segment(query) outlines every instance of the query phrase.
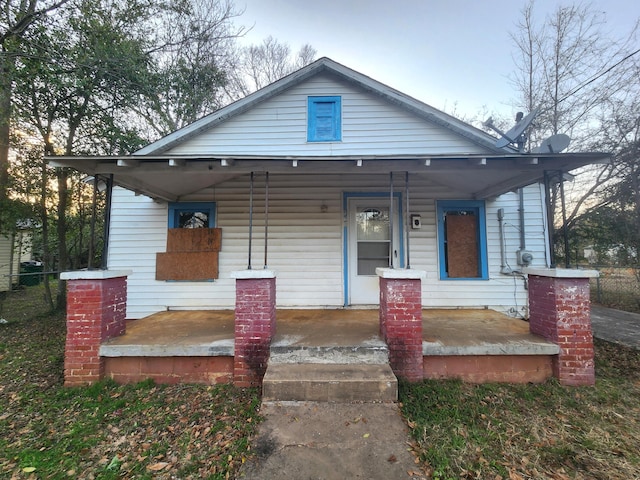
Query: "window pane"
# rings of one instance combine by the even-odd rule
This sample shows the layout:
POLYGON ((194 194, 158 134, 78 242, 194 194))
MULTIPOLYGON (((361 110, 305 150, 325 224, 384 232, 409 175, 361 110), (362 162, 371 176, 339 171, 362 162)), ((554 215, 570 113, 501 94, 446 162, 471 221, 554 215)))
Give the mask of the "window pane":
POLYGON ((375 269, 378 267, 385 268, 389 266, 389 241, 383 241, 381 242, 358 242, 357 248, 358 252, 358 275, 376 275, 375 269))
POLYGON ((207 228, 209 223, 209 212, 195 211, 181 211, 177 212, 177 216, 178 214, 177 223, 177 228, 207 228))
POLYGON ((384 240, 388 242, 390 237, 389 224, 389 212, 388 207, 378 208, 363 208, 359 207, 356 214, 357 232, 357 241, 371 241, 384 240))

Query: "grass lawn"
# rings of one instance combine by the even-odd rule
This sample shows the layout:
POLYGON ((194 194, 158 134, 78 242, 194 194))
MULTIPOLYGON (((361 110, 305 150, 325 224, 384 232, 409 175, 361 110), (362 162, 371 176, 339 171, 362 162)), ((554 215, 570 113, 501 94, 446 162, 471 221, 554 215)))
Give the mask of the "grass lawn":
MULTIPOLYGON (((234 478, 242 461, 250 455, 249 440, 258 422, 259 393, 254 389, 238 389, 231 386, 160 386, 147 382, 125 387, 106 382, 84 388, 63 388, 64 315, 48 315, 39 302, 40 286, 14 292, 5 300, 1 316, 9 322, 0 326, 0 478, 78 478, 82 479, 143 478, 215 479, 234 478)), ((413 448, 423 468, 433 479, 640 479, 640 352, 604 342, 596 342, 596 387, 567 388, 550 381, 542 385, 471 385, 453 381, 427 381, 412 385, 400 384, 401 407, 414 439, 413 448)))
POLYGON ((259 395, 257 389, 238 389, 228 385, 210 387, 197 385, 161 386, 146 382, 131 386, 119 386, 109 381, 85 388, 63 388, 64 315, 47 315, 39 300, 41 287, 30 287, 25 290, 12 292, 5 301, 1 316, 9 323, 0 324, 0 461, 0 478, 78 478, 82 479, 139 478, 221 479, 232 478, 240 465, 250 453, 248 441, 258 422, 259 395))
POLYGON ((472 385, 454 381, 428 381, 415 385, 401 384, 402 409, 415 442, 414 448, 426 471, 435 479, 607 479, 640 479, 640 351, 596 340, 596 387, 562 387, 554 380, 541 385, 504 385, 498 384, 472 385))

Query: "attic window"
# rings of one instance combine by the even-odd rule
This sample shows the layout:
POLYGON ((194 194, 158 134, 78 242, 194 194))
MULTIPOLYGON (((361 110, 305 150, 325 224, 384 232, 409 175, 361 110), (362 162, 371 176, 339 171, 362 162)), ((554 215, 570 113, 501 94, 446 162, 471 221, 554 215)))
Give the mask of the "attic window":
POLYGON ((308 142, 322 142, 341 141, 341 96, 322 96, 320 97, 308 97, 308 142))

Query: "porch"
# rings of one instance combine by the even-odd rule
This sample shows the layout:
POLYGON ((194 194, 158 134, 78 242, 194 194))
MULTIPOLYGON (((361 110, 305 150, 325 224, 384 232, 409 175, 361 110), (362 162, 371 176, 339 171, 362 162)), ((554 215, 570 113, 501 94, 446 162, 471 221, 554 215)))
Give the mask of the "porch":
MULTIPOLYGON (((151 378, 160 383, 194 382, 203 383, 233 383, 234 353, 234 310, 211 310, 207 311, 171 311, 158 313, 142 319, 127 322, 125 334, 103 342, 100 347, 100 356, 104 361, 104 374, 120 383, 129 383, 151 378)), ((466 381, 541 382, 553 375, 552 360, 559 352, 559 346, 529 332, 529 323, 486 309, 423 309, 422 314, 422 346, 424 378, 460 378, 466 381)), ((327 364, 386 363, 388 356, 387 346, 380 334, 379 309, 277 309, 276 332, 270 346, 272 358, 277 355, 279 363, 303 363, 307 362, 327 364)))

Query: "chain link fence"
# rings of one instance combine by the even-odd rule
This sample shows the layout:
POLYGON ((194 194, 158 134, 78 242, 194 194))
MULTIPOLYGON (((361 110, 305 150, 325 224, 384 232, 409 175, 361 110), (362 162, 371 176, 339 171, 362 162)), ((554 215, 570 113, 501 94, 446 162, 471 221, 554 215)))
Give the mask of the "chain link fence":
POLYGON ((640 267, 594 267, 592 266, 587 268, 599 270, 600 275, 597 279, 591 279, 591 298, 592 302, 608 307, 626 311, 640 313, 640 267))

